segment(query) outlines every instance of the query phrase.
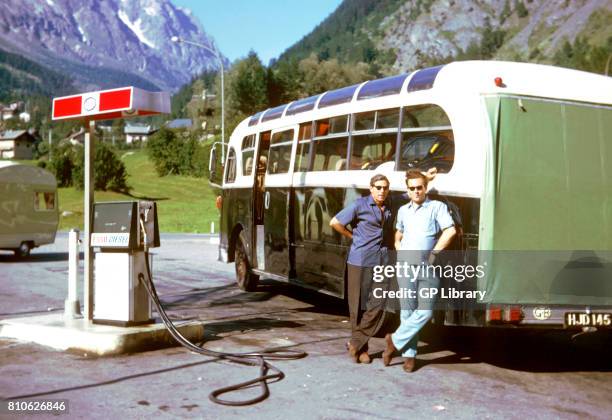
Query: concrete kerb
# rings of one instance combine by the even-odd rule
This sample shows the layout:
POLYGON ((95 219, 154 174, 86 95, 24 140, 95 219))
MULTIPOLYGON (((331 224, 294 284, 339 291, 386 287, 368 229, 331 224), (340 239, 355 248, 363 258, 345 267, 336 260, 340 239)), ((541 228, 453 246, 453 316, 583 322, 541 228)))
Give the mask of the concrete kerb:
MULTIPOLYGON (((19 341, 32 342, 58 350, 83 353, 99 356, 110 356, 128 353, 140 352, 178 345, 161 322, 142 326, 125 328, 113 326, 92 324, 83 319, 67 320, 60 314, 46 314, 38 316, 0 320, 0 338, 14 339, 19 341)), ((196 342, 204 338, 204 326, 200 323, 192 321, 174 322, 181 334, 191 341, 196 342)))

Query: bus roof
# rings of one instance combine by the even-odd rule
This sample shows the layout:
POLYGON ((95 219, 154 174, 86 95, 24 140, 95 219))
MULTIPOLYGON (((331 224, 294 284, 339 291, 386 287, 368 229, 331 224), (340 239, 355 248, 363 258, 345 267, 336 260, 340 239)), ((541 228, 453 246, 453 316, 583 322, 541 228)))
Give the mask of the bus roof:
MULTIPOLYGON (((241 122, 240 126, 247 124, 252 127, 288 117, 299 117, 302 112, 304 119, 308 119, 308 113, 345 104, 388 97, 409 97, 427 89, 437 93, 446 92, 450 95, 467 95, 512 94, 608 105, 612 105, 612 78, 592 73, 547 65, 498 61, 460 61, 434 67, 427 68, 408 73, 370 81, 330 91, 259 112, 241 122)), ((277 121, 272 125, 279 125, 277 121)))

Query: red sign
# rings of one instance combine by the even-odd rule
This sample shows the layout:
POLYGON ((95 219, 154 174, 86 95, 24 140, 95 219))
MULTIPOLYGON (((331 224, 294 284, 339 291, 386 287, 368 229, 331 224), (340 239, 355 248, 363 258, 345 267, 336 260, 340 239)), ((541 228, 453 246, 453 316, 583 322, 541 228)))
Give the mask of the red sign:
POLYGON ((89 119, 100 120, 157 114, 170 112, 170 98, 168 92, 150 92, 134 87, 123 88, 92 92, 57 98, 53 98, 52 120, 75 119, 89 119))

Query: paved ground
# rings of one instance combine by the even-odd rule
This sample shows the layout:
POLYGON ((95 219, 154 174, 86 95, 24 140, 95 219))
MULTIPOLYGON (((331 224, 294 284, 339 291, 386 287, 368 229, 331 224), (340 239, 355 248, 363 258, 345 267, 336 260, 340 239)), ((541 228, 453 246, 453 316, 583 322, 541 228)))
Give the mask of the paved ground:
MULTIPOLYGON (((266 280, 256 293, 242 293, 233 283, 233 266, 216 262, 216 247, 204 235, 162 235, 162 247, 155 251, 154 277, 163 301, 174 318, 198 318, 206 324, 206 347, 228 351, 242 351, 274 346, 290 346, 310 353, 306 359, 273 363, 284 371, 287 378, 271 385, 271 398, 257 405, 241 408, 218 406, 207 400, 212 389, 253 378, 258 369, 243 367, 190 353, 180 347, 108 358, 93 358, 86 355, 58 352, 36 345, 0 339, 0 398, 35 394, 40 398, 69 399, 70 418, 136 418, 156 416, 163 418, 344 418, 560 418, 609 418, 612 412, 612 369, 610 336, 580 336, 571 344, 565 334, 537 332, 429 329, 423 336, 418 353, 422 367, 411 375, 403 373, 399 358, 393 366, 385 368, 380 358, 384 341, 375 338, 370 347, 377 357, 371 365, 352 365, 343 348, 350 331, 343 302, 266 280)), ((67 272, 66 234, 60 234, 55 245, 36 249, 31 259, 21 263, 8 254, 0 254, 0 319, 62 309, 66 292, 67 272)), ((256 389, 232 396, 240 399, 255 395, 256 389)))

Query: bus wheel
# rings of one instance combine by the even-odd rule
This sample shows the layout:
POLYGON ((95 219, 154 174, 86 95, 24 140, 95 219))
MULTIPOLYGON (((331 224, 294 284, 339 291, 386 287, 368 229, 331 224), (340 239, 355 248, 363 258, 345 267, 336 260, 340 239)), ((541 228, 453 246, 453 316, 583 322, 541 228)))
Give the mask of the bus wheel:
POLYGON ((256 290, 259 277, 252 272, 246 253, 242 239, 240 237, 236 246, 235 257, 235 264, 236 278, 239 288, 245 291, 252 291, 256 290))
POLYGON ((31 248, 29 243, 27 242, 22 242, 19 247, 19 248, 14 250, 14 254, 18 257, 24 258, 29 256, 31 248))

